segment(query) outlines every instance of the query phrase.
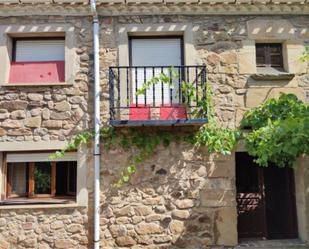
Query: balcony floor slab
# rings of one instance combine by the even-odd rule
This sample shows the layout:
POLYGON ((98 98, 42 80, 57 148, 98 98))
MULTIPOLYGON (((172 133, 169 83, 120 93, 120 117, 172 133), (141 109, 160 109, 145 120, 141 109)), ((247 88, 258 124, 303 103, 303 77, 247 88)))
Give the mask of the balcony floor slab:
POLYGON ((116 127, 143 126, 200 126, 208 122, 208 118, 204 118, 203 119, 199 119, 179 120, 181 119, 175 120, 111 120, 110 123, 112 126, 116 127))

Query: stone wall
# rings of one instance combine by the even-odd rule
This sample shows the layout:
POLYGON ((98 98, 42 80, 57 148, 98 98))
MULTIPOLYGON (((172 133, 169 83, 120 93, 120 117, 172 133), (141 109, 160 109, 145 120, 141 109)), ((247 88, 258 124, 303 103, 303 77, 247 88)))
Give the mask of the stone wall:
MULTIPOLYGON (((217 156, 209 156, 205 150, 197 149, 188 144, 180 143, 174 143, 167 147, 160 147, 152 158, 141 164, 129 184, 118 190, 112 186, 119 178, 120 172, 126 165, 128 156, 135 151, 126 151, 116 147, 102 156, 102 184, 103 204, 101 223, 101 232, 102 238, 101 243, 104 248, 205 248, 212 245, 237 245, 236 221, 234 155, 225 157, 217 156)), ((174 133, 181 134, 181 130, 170 130, 174 133)))
POLYGON ((82 130, 87 129, 89 120, 88 113, 88 83, 91 78, 91 68, 90 55, 92 48, 90 21, 86 17, 76 18, 50 17, 24 17, 19 19, 13 18, 0 18, 0 25, 42 24, 59 23, 71 24, 75 27, 76 58, 77 62, 71 61, 78 64, 78 70, 74 76, 75 82, 71 85, 53 86, 49 85, 45 86, 41 84, 32 84, 32 86, 1 86, 4 82, 0 82, 0 138, 0 142, 45 141, 58 140, 62 141, 67 140, 73 135, 82 130))
POLYGON ((44 249, 55 248, 64 249, 71 248, 86 249, 88 242, 88 219, 86 209, 80 208, 58 208, 48 209, 44 208, 40 209, 36 208, 32 209, 25 209, 13 208, 0 211, 0 249, 8 249, 37 248, 44 249))
MULTIPOLYGON (((0 25, 54 24, 71 24, 75 29, 76 61, 71 62, 78 64, 78 69, 74 77, 74 84, 56 86, 36 84, 29 86, 1 86, 5 82, 0 82, 0 144, 6 142, 22 144, 29 141, 37 142, 42 141, 67 141, 75 134, 88 128, 91 124, 88 112, 88 102, 91 97, 88 90, 92 88, 89 83, 92 79, 92 45, 91 20, 87 17, 34 16, 19 18, 8 17, 0 19, 0 25)), ((47 207, 41 208, 20 208, 15 206, 11 208, 0 207, 0 248, 38 248, 42 249, 53 248, 78 248, 83 249, 88 248, 88 209, 84 207, 74 208, 64 206, 60 208, 47 207)), ((26 145, 24 150, 32 150, 26 145)))
MULTIPOLYGON (((138 167, 138 172, 134 175, 129 184, 120 189, 113 188, 112 184, 119 178, 121 170, 126 166, 127 158, 136 151, 125 151, 117 147, 103 153, 101 173, 102 187, 101 244, 103 248, 206 248, 219 245, 232 246, 237 244, 235 189, 235 156, 208 156, 205 150, 200 150, 184 143, 178 143, 158 150, 153 157, 138 167)), ((233 128, 237 125, 246 109, 255 106, 271 96, 277 96, 280 91, 293 92, 304 100, 309 89, 309 77, 302 73, 287 81, 254 81, 249 74, 241 71, 248 62, 242 50, 244 43, 248 38, 247 22, 259 18, 254 16, 203 16, 173 15, 163 16, 153 12, 151 16, 138 16, 100 17, 101 30, 100 48, 102 100, 102 122, 106 125, 108 118, 108 66, 118 65, 119 54, 118 26, 126 24, 159 24, 188 23, 192 24, 194 46, 197 51, 197 64, 206 63, 208 74, 208 82, 213 86, 218 120, 225 126, 233 128)), ((0 87, 0 142, 67 140, 72 134, 91 126, 92 108, 91 96, 92 86, 92 52, 91 19, 84 17, 35 17, 1 18, 0 24, 64 22, 72 23, 76 29, 77 55, 80 67, 75 79, 75 83, 71 86, 0 87)), ((68 208, 56 209, 36 209, 0 210, 0 247, 22 248, 91 248, 93 220, 92 215, 92 159, 89 155, 89 187, 90 195, 88 211, 68 208), (89 238, 87 239, 87 227, 89 223, 89 238)), ((296 32, 295 36, 301 42, 308 42, 307 36, 300 32, 308 26, 308 17, 284 16, 296 32)), ((182 134, 184 130, 171 128, 170 132, 182 134)), ((266 18, 280 21, 281 16, 266 18)))
MULTIPOLYGON (((209 157, 205 151, 198 151, 194 148, 184 144, 174 144, 167 148, 160 148, 152 158, 138 167, 138 171, 127 186, 119 190, 114 189, 110 186, 119 178, 121 170, 126 167, 126 159, 135 151, 124 151, 119 148, 113 148, 110 152, 103 155, 101 176, 102 184, 102 206, 101 231, 103 248, 208 248, 221 245, 232 246, 237 245, 237 221, 235 179, 235 161, 234 156, 209 157)), ((119 59, 122 55, 118 53, 119 38, 117 34, 119 26, 128 24, 150 26, 154 24, 172 24, 177 23, 193 24, 194 47, 198 51, 196 60, 198 64, 206 63, 208 75, 208 82, 214 88, 214 99, 216 103, 216 114, 219 122, 226 127, 234 127, 238 125, 244 112, 248 109, 258 105, 269 98, 278 96, 280 92, 292 92, 305 101, 309 88, 306 65, 303 72, 296 72, 292 79, 284 80, 255 80, 251 77, 252 73, 243 69, 251 66, 252 54, 247 57, 243 48, 250 36, 248 29, 248 22, 262 18, 251 16, 207 16, 184 16, 180 15, 166 16, 132 16, 106 17, 101 19, 101 43, 104 47, 104 53, 101 58, 101 66, 103 66, 103 89, 107 85, 106 70, 110 65, 117 65, 119 59)), ((268 23, 288 22, 295 34, 293 38, 301 43, 308 43, 307 37, 302 32, 308 23, 307 17, 284 17, 284 22, 278 17, 267 17, 268 23)), ((170 129, 172 133, 182 135, 181 130, 170 129)), ((103 105, 108 107, 107 98, 103 98, 103 105)), ((270 42, 277 38, 273 35, 269 38, 270 42)), ((295 60, 295 64, 301 63, 295 60)))

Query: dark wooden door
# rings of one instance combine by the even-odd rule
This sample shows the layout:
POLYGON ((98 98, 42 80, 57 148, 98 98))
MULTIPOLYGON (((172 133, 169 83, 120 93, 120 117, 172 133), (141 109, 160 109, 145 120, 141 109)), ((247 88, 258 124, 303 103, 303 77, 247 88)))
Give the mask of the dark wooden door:
POLYGON ((294 173, 292 169, 284 168, 279 168, 273 165, 266 168, 260 167, 255 164, 252 157, 245 153, 236 153, 236 177, 237 193, 238 215, 238 233, 240 238, 254 238, 277 239, 286 239, 297 238, 297 223, 294 181, 294 173))
POLYGON ((254 163, 251 157, 246 153, 236 153, 236 177, 237 195, 238 217, 238 234, 240 238, 261 238, 266 237, 265 205, 264 204, 264 195, 262 181, 263 183, 263 175, 259 169, 254 163))
POLYGON ((297 238, 298 233, 297 230, 296 203, 295 199, 294 180, 294 173, 292 169, 284 168, 279 168, 273 165, 268 166, 270 167, 263 169, 264 178, 265 194, 265 206, 267 226, 267 239, 288 239, 297 238))

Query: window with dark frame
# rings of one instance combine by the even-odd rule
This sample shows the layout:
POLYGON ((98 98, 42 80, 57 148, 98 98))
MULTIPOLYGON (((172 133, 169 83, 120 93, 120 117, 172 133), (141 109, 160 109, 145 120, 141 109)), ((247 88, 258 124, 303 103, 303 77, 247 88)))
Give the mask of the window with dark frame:
POLYGON ((256 61, 257 67, 269 67, 283 70, 283 61, 282 48, 282 44, 280 43, 257 43, 256 46, 256 61))
POLYGON ((7 170, 6 180, 7 182, 7 195, 6 201, 12 200, 16 200, 37 199, 43 200, 44 198, 49 199, 68 199, 72 200, 76 197, 77 175, 77 161, 62 161, 60 162, 28 162, 22 163, 10 162, 6 164, 7 170))

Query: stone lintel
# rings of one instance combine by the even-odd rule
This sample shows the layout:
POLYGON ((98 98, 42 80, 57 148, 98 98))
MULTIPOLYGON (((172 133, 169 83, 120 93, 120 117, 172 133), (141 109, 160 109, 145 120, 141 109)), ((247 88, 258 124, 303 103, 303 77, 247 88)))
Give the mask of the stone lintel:
POLYGON ((67 143, 66 141, 42 141, 36 142, 32 141, 28 141, 26 142, 1 142, 0 145, 0 151, 8 152, 12 151, 16 152, 17 151, 37 151, 52 150, 56 150, 63 149, 67 143))

